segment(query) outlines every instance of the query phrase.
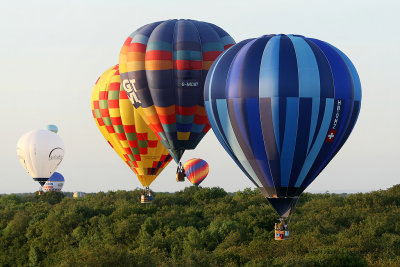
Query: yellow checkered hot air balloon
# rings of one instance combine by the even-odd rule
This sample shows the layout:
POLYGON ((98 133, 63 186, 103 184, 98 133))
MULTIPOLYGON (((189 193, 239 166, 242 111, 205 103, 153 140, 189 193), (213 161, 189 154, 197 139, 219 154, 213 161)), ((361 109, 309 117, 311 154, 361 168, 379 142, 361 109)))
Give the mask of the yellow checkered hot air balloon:
POLYGON ((150 192, 148 188, 150 185, 172 159, 166 148, 162 144, 154 133, 134 109, 126 93, 122 87, 118 68, 118 64, 103 73, 97 81, 93 89, 91 101, 93 116, 98 127, 107 141, 122 159, 135 173, 141 183, 145 188, 142 198, 143 203, 151 202, 150 192))

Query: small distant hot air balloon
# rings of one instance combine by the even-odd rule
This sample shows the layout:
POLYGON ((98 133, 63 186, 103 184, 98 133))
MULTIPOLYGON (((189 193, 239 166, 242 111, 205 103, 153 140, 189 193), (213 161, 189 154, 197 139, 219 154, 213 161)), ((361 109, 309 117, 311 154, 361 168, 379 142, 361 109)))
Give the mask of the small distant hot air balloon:
POLYGON ((48 130, 32 130, 21 137, 17 144, 17 154, 20 161, 25 170, 31 175, 34 180, 39 182, 42 187, 48 179, 55 171, 63 159, 65 150, 63 140, 56 134, 48 130))
POLYGON ((62 189, 65 181, 63 175, 57 172, 54 172, 52 176, 48 179, 46 183, 44 184, 43 189, 46 192, 53 191, 57 192, 61 192, 62 189))
POLYGON ((180 160, 185 150, 195 148, 210 128, 204 107, 203 88, 207 73, 214 60, 224 51, 235 43, 232 37, 220 27, 210 23, 186 19, 173 19, 149 24, 139 28, 127 38, 120 52, 119 66, 124 88, 136 110, 141 114, 145 121, 156 134, 178 164, 177 181, 184 181, 183 169, 180 160))
POLYGON ((84 198, 86 194, 83 192, 75 192, 73 195, 73 197, 74 199, 79 198, 84 198))
POLYGON ((262 192, 281 217, 281 224, 276 227, 276 239, 288 239, 287 225, 284 220, 290 215, 300 195, 327 165, 341 148, 349 136, 356 122, 360 110, 361 100, 361 85, 357 71, 347 56, 332 45, 316 39, 295 35, 267 35, 259 38, 244 40, 231 48, 218 58, 209 71, 205 86, 205 104, 209 120, 215 134, 222 145, 236 163, 247 176, 262 192))
POLYGON ((104 137, 122 159, 131 169, 137 176, 140 182, 145 188, 143 195, 143 203, 151 203, 149 186, 163 170, 172 159, 167 150, 157 138, 154 133, 143 120, 141 116, 136 112, 130 102, 126 93, 122 87, 118 69, 118 64, 103 73, 94 86, 92 94, 92 111, 97 125, 104 137))
POLYGON ((191 183, 195 185, 199 185, 207 176, 209 172, 209 167, 207 162, 201 159, 191 159, 187 161, 186 161, 184 165, 185 175, 186 173, 187 178, 191 183))
POLYGON ((53 132, 57 134, 58 132, 58 127, 56 125, 50 124, 51 125, 47 125, 46 128, 48 130, 53 132))

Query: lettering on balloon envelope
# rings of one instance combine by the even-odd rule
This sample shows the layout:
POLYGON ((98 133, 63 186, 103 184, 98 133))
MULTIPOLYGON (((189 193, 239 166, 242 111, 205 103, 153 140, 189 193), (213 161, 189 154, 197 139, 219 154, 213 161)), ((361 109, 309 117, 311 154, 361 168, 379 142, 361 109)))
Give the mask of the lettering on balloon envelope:
POLYGON ((124 79, 122 82, 124 90, 125 90, 128 96, 128 97, 133 104, 135 108, 139 108, 137 107, 141 106, 141 101, 138 99, 137 94, 137 90, 135 86, 136 79, 124 79))
POLYGON ((182 87, 195 87, 199 86, 199 82, 197 81, 182 81, 181 84, 182 87))
POLYGON ((342 101, 341 99, 337 99, 336 102, 333 119, 331 126, 327 134, 325 141, 327 143, 332 143, 334 140, 336 136, 337 130, 338 125, 340 121, 342 109, 342 101))

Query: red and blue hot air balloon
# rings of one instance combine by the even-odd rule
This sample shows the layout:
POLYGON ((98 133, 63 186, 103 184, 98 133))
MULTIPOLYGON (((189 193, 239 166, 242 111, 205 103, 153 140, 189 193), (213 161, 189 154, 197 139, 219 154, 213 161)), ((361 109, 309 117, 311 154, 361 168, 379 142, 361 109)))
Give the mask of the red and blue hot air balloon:
POLYGON ((205 105, 210 123, 218 139, 228 153, 247 176, 262 192, 283 219, 289 216, 299 196, 333 158, 348 138, 356 122, 360 110, 361 98, 361 87, 359 77, 355 68, 347 56, 334 46, 322 41, 297 35, 267 35, 256 39, 244 40, 223 53, 215 62, 209 71, 205 85, 205 105))
POLYGON ((121 49, 119 67, 122 83, 133 105, 142 115, 145 121, 157 135, 174 159, 178 163, 186 149, 194 149, 210 128, 204 105, 203 91, 205 78, 209 69, 216 58, 225 50, 235 44, 231 36, 221 28, 213 24, 194 20, 182 19, 178 20, 174 19, 148 24, 138 29, 129 36, 121 49))
POLYGON ((208 164, 205 160, 194 158, 196 159, 191 159, 185 162, 184 167, 185 173, 187 178, 191 183, 195 185, 199 185, 207 176, 209 172, 209 168, 208 164))

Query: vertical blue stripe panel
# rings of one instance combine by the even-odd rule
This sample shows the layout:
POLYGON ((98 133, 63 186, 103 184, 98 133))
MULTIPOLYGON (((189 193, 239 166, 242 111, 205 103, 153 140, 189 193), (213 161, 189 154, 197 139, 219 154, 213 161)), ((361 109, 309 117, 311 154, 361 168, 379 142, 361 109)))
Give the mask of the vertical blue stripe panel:
MULTIPOLYGON (((237 141, 242 147, 245 156, 249 156, 252 154, 251 147, 250 142, 244 121, 244 114, 242 113, 240 99, 240 81, 243 76, 243 63, 245 60, 248 51, 257 39, 254 39, 242 47, 238 52, 236 56, 231 63, 226 82, 226 99, 232 101, 228 101, 228 109, 229 115, 232 120, 231 124, 233 125, 234 130, 238 135, 237 141)), ((256 173, 258 171, 254 170, 256 173)))
POLYGON ((226 98, 228 99, 237 98, 241 96, 240 87, 240 83, 243 78, 244 78, 243 71, 244 71, 243 64, 246 58, 247 54, 247 53, 251 47, 258 39, 254 39, 245 45, 240 49, 231 63, 228 75, 227 82, 227 87, 230 90, 226 90, 226 98))
POLYGON ((350 60, 345 54, 335 47, 331 46, 342 58, 345 62, 351 75, 353 83, 354 89, 354 101, 361 101, 362 94, 361 91, 361 85, 358 73, 356 69, 350 60))
MULTIPOLYGON (((248 45, 244 46, 241 51, 246 52, 241 63, 238 58, 242 55, 239 53, 235 60, 232 64, 237 64, 241 67, 240 77, 235 77, 238 79, 233 82, 237 83, 239 92, 238 93, 238 97, 243 98, 259 98, 259 88, 260 68, 262 56, 266 44, 271 37, 264 37, 257 39, 253 42, 248 43, 248 45), (236 62, 237 59, 240 62, 236 62)), ((232 98, 237 96, 228 94, 228 98, 232 98)), ((233 75, 230 76, 232 79, 233 75)))
POLYGON ((279 123, 279 97, 272 97, 271 100, 271 107, 273 123, 273 127, 275 136, 277 150, 279 155, 280 155, 280 142, 279 123))
POLYGON ((262 187, 262 184, 254 172, 249 163, 242 150, 237 140, 229 120, 229 116, 227 108, 227 103, 225 99, 217 99, 216 101, 218 114, 220 119, 221 125, 230 147, 241 163, 244 168, 248 173, 252 177, 259 187, 262 187))
POLYGON ((310 40, 306 38, 305 40, 312 50, 318 66, 320 81, 320 97, 325 99, 326 98, 332 98, 334 97, 334 93, 333 76, 332 74, 330 65, 326 57, 320 48, 315 43, 310 40))
POLYGON ((280 44, 279 59, 279 97, 298 97, 299 95, 298 67, 297 65, 296 54, 292 43, 288 36, 281 36, 280 44))
POLYGON ((312 111, 311 120, 309 137, 308 141, 307 154, 310 150, 310 148, 312 143, 316 128, 320 106, 320 98, 315 97, 313 98, 312 99, 312 111))
POLYGON ((244 114, 242 114, 241 109, 241 99, 236 98, 230 99, 232 98, 228 98, 228 111, 231 119, 231 123, 235 129, 234 131, 238 133, 239 133, 238 140, 239 144, 242 144, 244 150, 246 148, 251 151, 249 151, 249 157, 251 153, 252 154, 250 142, 250 139, 246 130, 246 126, 244 120, 244 114))
POLYGON ((227 82, 230 89, 237 86, 238 92, 227 93, 228 103, 228 111, 231 119, 231 123, 234 129, 238 142, 242 149, 244 154, 249 161, 256 175, 260 178, 263 185, 272 188, 273 184, 270 178, 268 163, 264 149, 260 150, 260 146, 264 147, 259 119, 260 117, 258 106, 259 88, 259 73, 262 54, 269 37, 263 37, 250 42, 241 49, 232 63, 227 82), (265 162, 259 161, 262 153, 264 154, 265 162), (254 126, 259 130, 254 133, 254 126))
POLYGON ((275 188, 280 187, 280 157, 277 148, 276 144, 273 124, 271 102, 271 98, 259 98, 259 104, 260 120, 262 131, 262 135, 264 143, 264 148, 266 152, 268 160, 268 163, 270 170, 273 182, 274 182, 275 188))
POLYGON ((308 152, 311 146, 317 123, 319 111, 320 96, 321 86, 319 74, 319 70, 317 62, 314 53, 311 48, 308 44, 303 38, 299 37, 295 37, 289 36, 295 48, 298 65, 299 79, 299 91, 300 97, 313 97, 312 112, 309 137, 308 144, 308 152))
POLYGON ((326 103, 326 98, 320 98, 319 101, 318 117, 316 125, 316 131, 314 133, 314 137, 313 135, 312 142, 310 148, 311 150, 311 148, 315 142, 316 139, 318 135, 318 131, 317 129, 320 129, 322 123, 323 117, 324 119, 324 114, 326 103))
MULTIPOLYGON (((334 126, 334 120, 331 121, 331 129, 336 129, 337 129, 336 136, 332 145, 327 148, 327 152, 324 152, 322 158, 325 160, 331 158, 335 152, 339 149, 339 146, 350 121, 351 114, 353 109, 354 89, 351 74, 345 62, 338 52, 337 54, 337 49, 330 45, 324 42, 314 39, 312 39, 321 49, 323 51, 331 66, 332 72, 334 78, 335 96, 336 103, 342 99, 342 104, 340 108, 340 114, 339 119, 337 123, 336 128, 334 126)), ((320 159, 321 165, 324 161, 320 159)))
MULTIPOLYGON (((330 154, 328 155, 321 155, 321 159, 311 170, 309 176, 306 180, 302 187, 308 186, 318 175, 327 165, 340 150, 350 135, 357 119, 359 109, 360 105, 359 107, 360 102, 357 101, 353 103, 354 105, 353 111, 350 118, 349 119, 350 123, 345 132, 343 138, 339 141, 341 142, 337 145, 336 149, 332 150, 330 154)), ((325 145, 327 144, 326 142, 325 145)))
POLYGON ((219 126, 218 128, 216 122, 215 118, 218 118, 218 114, 215 114, 213 109, 211 106, 211 102, 213 101, 205 101, 205 106, 207 114, 207 115, 209 118, 210 125, 212 126, 213 131, 214 131, 216 136, 222 145, 228 153, 233 155, 233 152, 228 144, 225 139, 225 137, 221 132, 219 126))
POLYGON ((260 72, 261 73, 259 81, 259 94, 260 98, 275 97, 279 97, 279 54, 280 40, 280 36, 273 36, 268 42, 265 47, 261 61, 260 72))
POLYGON ((289 183, 291 170, 292 168, 294 151, 295 147, 298 123, 299 99, 294 97, 287 97, 285 129, 283 141, 282 151, 280 159, 281 165, 281 186, 287 187, 289 183))
POLYGON ((226 141, 225 135, 221 131, 221 127, 218 127, 219 125, 216 120, 219 118, 217 114, 214 114, 214 110, 212 106, 213 100, 211 93, 212 93, 211 86, 214 85, 214 91, 221 91, 217 93, 221 96, 223 96, 225 90, 225 86, 217 87, 216 88, 215 84, 219 85, 218 81, 214 81, 214 77, 215 71, 222 57, 219 57, 214 63, 211 68, 206 80, 204 93, 205 95, 205 106, 208 118, 211 126, 220 142, 227 151, 227 152, 233 156, 234 154, 232 150, 226 141))
POLYGON ((207 75, 206 84, 212 88, 207 96, 205 96, 205 101, 207 98, 214 99, 226 99, 226 83, 227 77, 230 67, 230 66, 238 51, 252 39, 248 39, 241 42, 237 44, 229 49, 224 51, 222 55, 219 56, 213 64, 210 70, 213 73, 207 75), (208 82, 209 77, 211 77, 210 82, 208 82))
POLYGON ((329 127, 332 116, 334 104, 334 100, 332 99, 326 99, 326 102, 324 115, 322 123, 316 140, 310 152, 307 157, 302 169, 296 182, 296 187, 300 187, 303 181, 306 177, 316 158, 325 140, 325 138, 329 129, 329 127))
POLYGON ((279 59, 280 36, 273 36, 268 42, 265 47, 262 58, 260 68, 259 91, 259 98, 266 98, 271 97, 271 102, 273 122, 276 144, 279 153, 280 155, 279 122, 279 59))
POLYGON ((308 39, 312 40, 322 51, 329 62, 333 76, 334 81, 335 95, 335 99, 349 99, 353 98, 353 91, 351 85, 350 76, 345 63, 340 56, 330 45, 325 42, 315 39, 308 39))
POLYGON ((245 115, 246 111, 245 104, 245 100, 240 98, 233 98, 227 100, 227 108, 231 125, 237 141, 240 146, 245 157, 250 164, 252 169, 265 189, 271 189, 271 187, 267 184, 263 178, 263 174, 254 158, 254 153, 252 150, 248 132, 244 132, 248 130, 245 127, 245 115), (244 111, 242 115, 242 110, 244 111), (242 109, 240 108, 245 107, 242 109))
POLYGON ((312 112, 312 98, 299 98, 299 116, 297 130, 296 140, 296 144, 294 152, 292 169, 290 174, 289 187, 294 187, 296 181, 307 156, 308 152, 307 150, 310 131, 310 125, 311 121, 310 120, 312 112))
POLYGON ((331 120, 329 129, 336 129, 337 131, 333 142, 324 142, 324 143, 319 152, 317 157, 314 162, 313 165, 308 174, 305 181, 306 182, 313 176, 318 174, 322 169, 332 158, 334 154, 340 149, 339 145, 343 139, 350 117, 348 116, 350 115, 348 111, 353 104, 351 100, 334 100, 333 114, 331 120), (339 118, 338 122, 335 128, 335 122, 337 114, 339 114, 338 118, 339 118), (338 106, 340 101, 341 105, 338 106))
MULTIPOLYGON (((216 81, 214 81, 214 75, 220 61, 223 57, 218 57, 216 61, 215 61, 210 69, 209 73, 206 80, 204 93, 205 95, 205 101, 209 100, 208 104, 209 104, 208 112, 209 110, 208 116, 209 120, 214 120, 215 122, 215 115, 211 106, 212 100, 213 99, 220 98, 224 98, 225 94, 225 84, 224 82, 222 86, 217 87, 216 85, 222 84, 220 82, 216 81), (213 86, 213 90, 211 90, 211 86, 213 86), (214 97, 212 97, 212 92, 213 94, 214 97)), ((224 76, 222 74, 216 76, 222 77, 220 76, 224 76)))
POLYGON ((218 139, 228 153, 236 163, 239 167, 246 175, 256 186, 259 186, 253 179, 250 175, 244 168, 238 159, 227 140, 227 139, 223 131, 223 128, 221 124, 215 99, 225 99, 226 97, 225 91, 226 83, 226 79, 229 69, 230 64, 235 57, 238 50, 243 46, 251 40, 244 40, 230 49, 223 52, 223 56, 218 57, 212 66, 207 77, 205 84, 205 88, 204 92, 205 98, 205 105, 208 117, 211 125, 218 139))
POLYGON ((243 46, 233 61, 229 71, 227 82, 227 88, 229 88, 229 93, 227 90, 228 106, 228 111, 235 134, 245 156, 249 162, 253 170, 263 184, 264 187, 273 188, 273 185, 265 152, 261 129, 259 120, 260 116, 259 111, 259 74, 262 55, 266 44, 271 37, 264 37, 256 39, 243 46))
MULTIPOLYGON (((280 143, 278 144, 280 147, 280 152, 282 148, 284 135, 285 131, 285 127, 286 123, 285 124, 286 119, 286 115, 287 97, 280 97, 278 98, 279 104, 279 124, 276 126, 279 127, 279 139, 280 143)), ((274 126, 275 128, 275 125, 274 126)))
POLYGON ((266 154, 261 125, 260 119, 259 100, 258 98, 246 98, 246 121, 247 127, 251 141, 253 154, 259 168, 263 175, 264 180, 270 187, 274 187, 272 177, 268 163, 268 159, 266 154))
MULTIPOLYGON (((255 186, 259 186, 257 184, 243 167, 237 158, 232 149, 228 143, 224 134, 219 130, 223 128, 219 128, 220 124, 219 123, 217 128, 216 120, 212 119, 209 119, 210 123, 215 134, 217 138, 221 144, 237 165, 244 173, 254 184, 255 186)), ((213 100, 213 104, 212 108, 211 105, 212 104, 207 101, 205 102, 205 106, 207 113, 208 117, 210 118, 211 109, 215 110, 217 109, 216 107, 215 100, 213 100)), ((218 118, 218 114, 216 114, 216 118, 218 118)))
POLYGON ((318 65, 313 52, 311 48, 303 38, 289 36, 294 46, 295 51, 297 59, 298 70, 299 88, 299 97, 320 97, 320 82, 318 65))

